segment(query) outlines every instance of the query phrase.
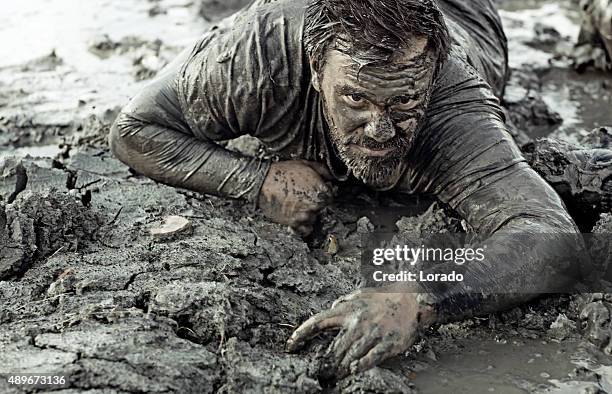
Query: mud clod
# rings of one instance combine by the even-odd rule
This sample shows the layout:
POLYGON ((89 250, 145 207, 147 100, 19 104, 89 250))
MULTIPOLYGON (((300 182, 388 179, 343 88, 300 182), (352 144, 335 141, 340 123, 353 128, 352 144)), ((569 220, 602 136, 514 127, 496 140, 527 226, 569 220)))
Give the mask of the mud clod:
POLYGON ((546 181, 552 185, 565 201, 574 217, 583 218, 583 223, 578 223, 590 229, 597 219, 601 212, 609 212, 612 207, 612 151, 601 149, 591 149, 559 140, 546 138, 538 140, 525 146, 523 150, 526 158, 529 163, 546 181))
POLYGON ((61 193, 52 189, 46 192, 35 192, 28 190, 18 195, 14 203, 4 206, 2 235, 0 242, 3 250, 0 262, 0 278, 5 279, 23 272, 34 262, 39 259, 61 251, 69 252, 79 250, 82 241, 91 239, 95 231, 97 224, 95 216, 84 207, 80 201, 65 193, 61 193))

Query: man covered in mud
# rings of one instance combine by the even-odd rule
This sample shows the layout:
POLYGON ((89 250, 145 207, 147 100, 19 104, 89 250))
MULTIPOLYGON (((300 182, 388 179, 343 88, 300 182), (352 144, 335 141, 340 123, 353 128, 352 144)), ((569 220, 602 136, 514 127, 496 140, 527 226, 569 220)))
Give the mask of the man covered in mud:
POLYGON ((237 15, 231 26, 216 26, 125 107, 112 128, 110 143, 115 154, 134 169, 155 180, 204 193, 253 201, 270 219, 309 234, 317 213, 333 199, 329 182, 358 181, 375 190, 434 195, 457 212, 473 232, 489 238, 489 258, 466 275, 464 284, 450 291, 432 284, 391 293, 363 290, 337 301, 331 309, 314 316, 297 329, 288 342, 289 351, 297 350, 310 338, 325 329, 341 330, 326 354, 327 365, 339 375, 364 370, 406 350, 414 341, 418 331, 436 323, 506 308, 566 285, 575 266, 564 263, 577 247, 570 242, 541 242, 545 234, 577 234, 577 229, 554 190, 528 166, 509 133, 499 104, 507 74, 507 43, 496 11, 491 0, 277 0, 257 1, 237 15), (281 160, 275 161, 245 156, 227 150, 218 143, 247 134, 258 138, 281 160), (516 239, 511 233, 542 234, 538 237, 516 239))

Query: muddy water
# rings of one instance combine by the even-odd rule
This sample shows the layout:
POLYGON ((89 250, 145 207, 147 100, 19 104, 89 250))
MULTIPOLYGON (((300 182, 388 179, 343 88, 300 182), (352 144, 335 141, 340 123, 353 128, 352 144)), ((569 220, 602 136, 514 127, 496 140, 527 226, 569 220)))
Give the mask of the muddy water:
POLYGON ((457 393, 491 392, 502 393, 520 393, 550 386, 556 380, 564 380, 576 367, 571 361, 571 355, 576 349, 576 344, 571 342, 551 343, 545 341, 520 339, 497 341, 485 341, 473 339, 456 340, 457 347, 440 355, 437 361, 422 356, 421 360, 429 367, 421 373, 417 373, 415 383, 420 392, 426 394, 435 394, 452 392, 457 393))
POLYGON ((528 0, 507 0, 502 2, 501 14, 509 43, 510 65, 513 69, 529 69, 540 78, 542 98, 552 109, 560 114, 564 123, 555 129, 531 136, 536 137, 551 136, 575 142, 579 136, 599 126, 612 124, 612 81, 609 75, 596 71, 588 71, 582 75, 571 70, 571 62, 562 55, 577 41, 580 28, 580 14, 572 2, 565 0, 560 1, 528 0), (555 29, 560 35, 553 44, 538 43, 536 30, 555 29))
POLYGON ((62 137, 73 132, 80 121, 90 115, 99 115, 123 106, 147 81, 135 78, 138 60, 146 53, 141 48, 157 40, 161 41, 160 53, 147 61, 162 65, 177 54, 181 49, 207 29, 209 24, 198 15, 192 2, 181 0, 166 0, 155 2, 136 0, 109 0, 90 2, 74 0, 30 0, 25 2, 6 2, 0 15, 0 116, 0 150, 27 145, 44 145, 59 142, 62 137), (91 43, 103 41, 106 34, 109 43, 119 43, 131 36, 142 43, 132 50, 120 47, 101 56, 90 51, 91 43))

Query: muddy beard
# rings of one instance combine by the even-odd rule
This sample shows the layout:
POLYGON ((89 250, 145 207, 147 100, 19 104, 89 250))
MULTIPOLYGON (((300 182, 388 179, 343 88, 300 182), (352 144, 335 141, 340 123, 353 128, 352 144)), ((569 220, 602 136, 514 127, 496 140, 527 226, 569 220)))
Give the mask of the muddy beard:
POLYGON ((347 167, 355 177, 366 185, 376 190, 383 191, 390 190, 396 186, 405 172, 407 165, 407 156, 412 144, 412 138, 401 138, 399 135, 385 143, 380 143, 368 138, 356 138, 352 136, 343 137, 333 126, 328 120, 329 128, 329 137, 336 151, 338 157, 347 167), (384 157, 371 157, 354 151, 349 148, 351 144, 354 144, 371 149, 393 149, 393 152, 384 157))

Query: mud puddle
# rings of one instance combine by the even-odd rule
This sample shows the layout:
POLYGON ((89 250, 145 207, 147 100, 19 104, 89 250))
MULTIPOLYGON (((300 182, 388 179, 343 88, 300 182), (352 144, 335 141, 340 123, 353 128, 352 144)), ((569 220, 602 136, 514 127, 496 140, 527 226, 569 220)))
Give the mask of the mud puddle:
POLYGON ((612 123, 612 80, 609 74, 591 70, 580 74, 573 70, 570 59, 566 56, 577 40, 580 28, 580 15, 575 2, 536 0, 529 1, 513 0, 501 1, 502 12, 500 10, 509 44, 509 64, 514 73, 519 72, 523 73, 522 79, 531 79, 531 82, 522 84, 527 86, 527 95, 540 97, 547 106, 560 116, 560 121, 542 125, 527 130, 530 136, 534 138, 549 136, 575 142, 583 135, 594 128, 612 123))
POLYGON ((457 340, 455 344, 458 348, 442 353, 436 361, 422 355, 419 360, 429 366, 427 370, 416 374, 414 382, 420 393, 426 394, 457 393, 493 392, 498 393, 522 393, 549 388, 554 380, 565 380, 576 367, 570 360, 570 355, 576 351, 578 344, 573 342, 554 343, 538 340, 517 338, 500 340, 486 339, 457 340))
POLYGON ((146 1, 136 0, 119 1, 107 0, 90 3, 76 0, 34 0, 22 3, 7 3, 0 18, 0 101, 0 147, 17 147, 55 143, 67 136, 78 134, 85 119, 92 115, 103 117, 106 112, 115 112, 188 44, 196 40, 210 25, 197 14, 197 8, 193 2, 177 0, 146 1))
POLYGON ((563 117, 563 123, 551 136, 573 142, 577 142, 579 137, 583 136, 592 129, 601 126, 609 126, 612 122, 612 79, 609 74, 591 71, 586 74, 580 74, 568 69, 553 68, 542 76, 543 85, 542 90, 543 97, 546 103, 563 117))

